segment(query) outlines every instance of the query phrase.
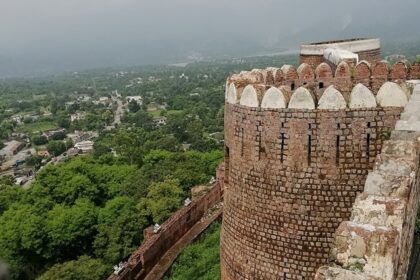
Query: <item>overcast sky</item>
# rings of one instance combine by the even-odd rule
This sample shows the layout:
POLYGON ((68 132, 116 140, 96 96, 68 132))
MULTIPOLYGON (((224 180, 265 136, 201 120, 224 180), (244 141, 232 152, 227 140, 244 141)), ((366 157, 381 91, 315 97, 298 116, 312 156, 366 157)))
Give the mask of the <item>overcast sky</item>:
POLYGON ((297 48, 300 41, 320 40, 358 36, 380 36, 384 39, 405 40, 410 37, 420 39, 420 0, 414 0, 288 0, 89 0, 0 0, 0 70, 6 67, 20 69, 24 66, 33 71, 77 69, 101 66, 171 62, 193 54, 201 54, 205 56, 219 56, 250 55, 259 51, 283 48, 297 48))

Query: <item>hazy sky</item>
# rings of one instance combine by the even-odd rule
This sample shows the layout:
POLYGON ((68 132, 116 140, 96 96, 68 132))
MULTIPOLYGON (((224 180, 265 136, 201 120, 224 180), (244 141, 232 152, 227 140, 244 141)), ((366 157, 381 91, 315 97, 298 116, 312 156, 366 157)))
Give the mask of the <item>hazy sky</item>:
POLYGON ((336 0, 158 0, 0 0, 0 70, 6 67, 20 69, 25 65, 29 69, 37 70, 54 69, 60 70, 112 65, 156 63, 167 62, 198 53, 207 56, 215 56, 252 54, 263 50, 298 47, 300 41, 320 40, 358 36, 380 36, 385 39, 404 40, 410 37, 420 39, 420 0, 350 0, 346 1, 336 0))

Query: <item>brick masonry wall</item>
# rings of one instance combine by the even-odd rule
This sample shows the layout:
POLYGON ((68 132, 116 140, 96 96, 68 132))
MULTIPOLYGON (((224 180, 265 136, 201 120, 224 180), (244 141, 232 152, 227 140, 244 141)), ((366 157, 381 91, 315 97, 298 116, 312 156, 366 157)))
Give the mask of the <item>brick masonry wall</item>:
POLYGON ((323 55, 305 55, 301 54, 299 58, 299 64, 306 63, 312 66, 313 67, 315 67, 323 62, 324 62, 324 60, 323 55))
POLYGON ((350 93, 354 86, 360 83, 364 85, 371 90, 375 96, 383 84, 388 81, 396 82, 401 85, 407 80, 412 79, 420 79, 420 62, 410 65, 406 62, 397 62, 392 66, 385 62, 379 62, 373 65, 362 62, 353 67, 344 62, 341 63, 333 70, 329 64, 322 63, 315 68, 299 66, 298 69, 304 69, 299 75, 294 67, 290 66, 283 68, 276 68, 274 73, 269 69, 254 69, 253 71, 231 76, 228 80, 228 83, 233 82, 238 90, 239 96, 245 86, 249 84, 268 87, 273 86, 277 87, 286 86, 293 91, 300 86, 304 86, 314 93, 316 103, 322 95, 323 91, 331 84, 342 93, 348 102, 350 93))
MULTIPOLYGON (((370 50, 359 52, 356 53, 359 55, 359 61, 365 60, 371 63, 373 63, 377 62, 381 60, 381 54, 380 49, 373 49, 375 50, 370 50)), ((310 65, 315 68, 315 67, 323 62, 325 62, 323 55, 306 55, 300 54, 299 60, 299 64, 306 63, 310 65)))
POLYGON ((120 275, 111 275, 107 280, 133 280, 144 279, 153 267, 166 252, 170 248, 202 218, 211 208, 222 200, 223 192, 223 176, 220 170, 216 171, 219 175, 217 182, 213 184, 209 191, 201 197, 195 200, 188 206, 182 208, 175 213, 166 221, 161 226, 161 230, 156 234, 151 234, 137 250, 133 253, 125 264, 125 268, 120 275))
POLYGON ((259 279, 313 279, 317 268, 321 265, 327 263, 330 249, 335 231, 341 222, 348 219, 357 193, 362 191, 368 171, 373 167, 375 157, 382 147, 383 138, 394 126, 399 117, 401 109, 395 108, 353 109, 328 111, 322 110, 266 109, 244 107, 227 103, 225 109, 225 138, 227 159, 225 167, 225 175, 224 216, 221 241, 221 267, 223 280, 259 279))
POLYGON ((368 175, 363 193, 358 196, 352 210, 351 220, 342 223, 336 231, 333 248, 331 252, 331 265, 320 267, 317 272, 315 280, 363 279, 405 280, 409 264, 420 197, 420 88, 418 84, 414 90, 410 100, 396 125, 395 131, 392 132, 391 139, 385 143, 381 152, 376 159, 374 170, 368 175))
POLYGON ((359 56, 359 61, 365 60, 366 61, 373 63, 373 62, 377 62, 381 60, 381 53, 380 49, 372 49, 374 50, 369 50, 358 52, 357 53, 359 56))

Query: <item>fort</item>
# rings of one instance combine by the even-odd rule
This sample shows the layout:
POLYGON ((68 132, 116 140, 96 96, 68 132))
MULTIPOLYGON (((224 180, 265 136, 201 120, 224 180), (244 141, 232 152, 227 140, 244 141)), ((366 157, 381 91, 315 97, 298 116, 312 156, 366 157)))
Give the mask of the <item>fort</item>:
POLYGON ((287 65, 232 74, 226 81, 225 101, 225 162, 219 169, 217 179, 208 193, 177 212, 162 225, 162 230, 148 237, 146 241, 110 279, 151 279, 151 272, 170 249, 202 221, 208 211, 223 200, 223 218, 221 238, 221 280, 270 279, 362 280, 389 279, 406 279, 413 238, 419 198, 420 161, 420 64, 401 61, 392 65, 380 59, 380 39, 354 39, 301 45, 300 66, 287 65))
POLYGON ((405 279, 417 208, 418 194, 414 173, 418 172, 418 163, 416 138, 401 140, 394 130, 405 107, 411 109, 411 116, 420 117, 418 103, 409 104, 413 99, 408 80, 420 79, 417 64, 411 65, 403 61, 391 66, 379 59, 379 39, 364 40, 357 40, 302 45, 301 63, 296 69, 289 64, 279 68, 257 69, 230 76, 226 84, 225 125, 225 186, 223 222, 221 240, 221 272, 223 280, 262 279, 318 279, 405 279), (334 265, 325 267, 331 260, 334 265), (393 168, 404 169, 401 173, 393 168), (359 56, 367 60, 359 60, 359 56))

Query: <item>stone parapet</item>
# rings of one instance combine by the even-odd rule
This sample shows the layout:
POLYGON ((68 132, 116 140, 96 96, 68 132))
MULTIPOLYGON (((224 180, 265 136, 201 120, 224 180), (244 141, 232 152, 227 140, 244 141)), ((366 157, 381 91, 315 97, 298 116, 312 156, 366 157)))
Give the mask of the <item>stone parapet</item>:
POLYGON ((358 196, 352 210, 351 220, 342 223, 335 233, 335 239, 331 255, 331 265, 327 267, 322 267, 318 269, 315 279, 320 280, 332 280, 345 279, 349 273, 353 273, 362 279, 405 280, 410 257, 420 196, 420 156, 420 129, 416 124, 420 115, 420 107, 417 103, 420 97, 420 84, 414 88, 412 96, 405 108, 389 140, 383 146, 382 151, 378 156, 373 171, 369 173, 365 185, 364 192, 358 196))
MULTIPOLYGON (((234 74, 227 79, 225 97, 227 103, 243 105, 249 107, 274 108, 289 108, 298 100, 303 102, 306 109, 321 108, 322 98, 325 92, 333 89, 341 94, 329 96, 330 109, 342 109, 341 100, 344 99, 348 108, 366 107, 365 108, 378 106, 385 107, 391 106, 404 107, 408 101, 411 84, 405 82, 410 79, 420 79, 420 73, 417 63, 411 66, 405 62, 397 62, 392 69, 386 62, 378 62, 373 68, 367 61, 362 61, 353 67, 342 61, 334 72, 328 64, 322 62, 315 70, 307 64, 302 64, 296 69, 290 65, 285 65, 280 68, 255 69, 251 71, 244 71, 238 74, 234 74), (309 92, 297 98, 293 97, 296 92, 302 93, 303 89, 309 92)), ((411 106, 419 105, 420 99, 416 99, 416 103, 411 106)))

